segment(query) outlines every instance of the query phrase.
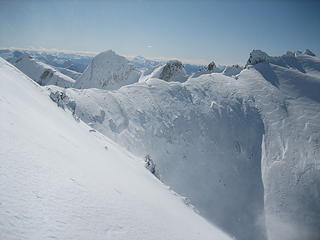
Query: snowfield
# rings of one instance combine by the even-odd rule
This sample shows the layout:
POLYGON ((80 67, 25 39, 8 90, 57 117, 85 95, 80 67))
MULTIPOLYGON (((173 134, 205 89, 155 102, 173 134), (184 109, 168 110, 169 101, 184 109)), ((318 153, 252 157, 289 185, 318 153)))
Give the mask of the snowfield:
POLYGON ((50 100, 46 91, 5 60, 0 59, 0 110, 1 114, 0 131, 0 239, 12 240, 19 239, 41 240, 46 239, 140 239, 160 240, 167 239, 192 240, 196 239, 221 240, 231 238, 199 216, 191 207, 187 207, 182 198, 169 189, 144 168, 143 159, 135 157, 106 137, 93 130, 81 121, 75 121, 69 112, 57 107, 55 103, 50 100))
MULTIPOLYGON (((155 175, 162 181, 187 198, 203 216, 239 240, 249 240, 262 239, 275 240, 282 239, 286 240, 305 239, 315 240, 320 238, 320 144, 320 60, 310 52, 289 52, 279 57, 271 57, 259 50, 254 50, 251 54, 245 69, 241 71, 238 67, 230 68, 229 72, 216 73, 212 69, 195 74, 184 82, 169 82, 159 79, 159 68, 138 83, 127 85, 115 91, 108 91, 87 86, 88 89, 64 89, 54 86, 48 87, 51 99, 61 107, 68 108, 76 119, 79 118, 141 158, 149 153, 155 164, 155 175)), ((173 68, 179 73, 181 68, 173 68)), ((170 71, 170 75, 174 76, 175 72, 170 71)))

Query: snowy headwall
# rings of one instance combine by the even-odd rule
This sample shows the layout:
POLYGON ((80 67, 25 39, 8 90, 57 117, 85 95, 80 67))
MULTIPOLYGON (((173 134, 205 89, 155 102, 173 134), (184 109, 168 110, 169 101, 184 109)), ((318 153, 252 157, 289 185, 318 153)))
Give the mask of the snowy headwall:
POLYGON ((258 111, 253 107, 254 99, 237 96, 233 89, 224 87, 224 82, 233 83, 235 79, 216 74, 216 79, 206 76, 183 83, 169 83, 156 79, 152 79, 145 83, 136 84, 124 87, 116 92, 110 92, 94 89, 89 89, 80 91, 68 89, 64 92, 68 97, 61 101, 66 107, 71 101, 77 104, 71 109, 77 116, 106 135, 112 138, 143 158, 148 153, 156 164, 156 173, 162 181, 187 198, 198 210, 201 214, 230 234, 240 240, 265 238, 263 188, 260 165, 262 136, 264 131, 263 124, 258 111))
MULTIPOLYGON (((246 67, 239 73, 236 79, 217 73, 205 74, 190 79, 184 83, 168 82, 157 79, 150 79, 142 83, 129 85, 113 92, 94 89, 81 90, 67 89, 64 93, 66 97, 57 100, 61 106, 68 106, 76 116, 143 158, 148 153, 156 164, 156 171, 160 179, 179 193, 187 197, 201 214, 237 239, 244 240, 266 239, 271 240, 298 240, 302 239, 315 240, 320 239, 320 161, 320 59, 310 54, 289 52, 280 57, 271 57, 261 51, 253 51, 246 67)), ((51 88, 51 92, 62 91, 58 88, 51 88)))

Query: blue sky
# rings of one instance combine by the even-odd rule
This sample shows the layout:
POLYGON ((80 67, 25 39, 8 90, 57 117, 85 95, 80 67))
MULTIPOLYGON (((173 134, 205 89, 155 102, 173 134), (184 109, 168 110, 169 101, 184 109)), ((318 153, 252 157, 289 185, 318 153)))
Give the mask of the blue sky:
POLYGON ((289 50, 302 50, 309 48, 320 56, 320 1, 314 0, 273 0, 269 1, 257 0, 211 0, 170 0, 126 0, 94 1, 72 0, 58 1, 41 0, 34 1, 0 0, 0 48, 14 47, 30 48, 65 49, 72 50, 97 52, 112 49, 121 54, 131 56, 141 55, 152 58, 178 58, 189 62, 204 63, 213 60, 219 64, 244 64, 248 57, 249 53, 252 49, 261 49, 272 55, 280 55, 289 50))

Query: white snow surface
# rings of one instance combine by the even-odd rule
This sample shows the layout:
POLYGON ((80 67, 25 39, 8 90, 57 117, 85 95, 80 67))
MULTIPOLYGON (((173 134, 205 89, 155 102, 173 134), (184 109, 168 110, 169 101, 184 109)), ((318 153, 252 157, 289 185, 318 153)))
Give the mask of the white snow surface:
POLYGON ((271 57, 258 49, 251 53, 246 68, 234 78, 219 73, 203 74, 198 77, 189 78, 186 82, 166 82, 156 78, 151 78, 144 82, 129 85, 113 92, 96 89, 88 89, 84 90, 68 89, 64 91, 57 87, 50 87, 52 97, 59 105, 68 107, 74 115, 136 154, 142 156, 149 154, 156 164, 156 174, 162 181, 187 198, 199 211, 205 217, 239 240, 271 239, 296 240, 301 239, 316 240, 320 238, 320 158, 320 61, 317 57, 299 52, 289 52, 280 57, 271 57), (61 92, 60 98, 54 97, 61 92))
POLYGON ((51 66, 47 64, 41 62, 35 59, 31 56, 28 54, 23 54, 22 56, 17 59, 14 63, 14 64, 17 68, 39 84, 43 86, 46 85, 56 85, 62 87, 72 87, 75 82, 75 80, 70 77, 65 75, 51 66))
POLYGON ((81 73, 65 68, 59 67, 53 67, 63 74, 70 77, 71 78, 75 80, 81 76, 81 73))
MULTIPOLYGON (((1 146, 0 155, 0 239, 12 240, 19 239, 65 239, 74 240, 101 239, 160 240, 167 239, 192 240, 196 239, 221 240, 230 238, 197 214, 176 195, 144 168, 142 160, 133 156, 106 137, 94 131, 82 122, 75 121, 69 112, 57 107, 49 98, 45 90, 9 63, 0 58, 0 110, 1 114, 0 131, 1 146)), ((84 90, 89 92, 95 90, 84 90)))
POLYGON ((109 50, 104 52, 103 52, 94 57, 92 61, 80 77, 76 80, 75 88, 83 89, 88 88, 97 88, 101 89, 114 90, 118 89, 122 86, 138 82, 142 72, 135 68, 125 57, 117 55, 113 50, 109 50))

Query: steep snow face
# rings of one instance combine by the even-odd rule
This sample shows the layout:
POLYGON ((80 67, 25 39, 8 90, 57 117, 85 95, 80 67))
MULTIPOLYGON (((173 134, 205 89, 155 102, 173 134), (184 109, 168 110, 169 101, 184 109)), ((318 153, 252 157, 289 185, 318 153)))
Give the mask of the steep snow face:
POLYGON ((118 55, 111 50, 100 53, 94 57, 92 61, 88 67, 78 79, 75 85, 75 88, 85 89, 86 88, 95 88, 111 90, 119 89, 120 87, 137 82, 140 78, 141 72, 134 67, 126 58, 118 55))
POLYGON ((61 73, 51 66, 36 60, 34 58, 27 54, 22 54, 14 63, 14 64, 19 70, 23 72, 32 79, 38 83, 43 86, 46 85, 56 85, 62 87, 72 87, 75 82, 75 80, 61 73))
POLYGON ((180 197, 166 187, 144 168, 143 162, 130 154, 107 138, 91 129, 82 122, 76 122, 69 113, 56 107, 54 103, 48 99, 47 93, 30 79, 10 64, 0 58, 0 110, 1 114, 0 129, 1 146, 0 151, 0 203, 0 238, 9 240, 18 239, 94 239, 136 240, 189 239, 226 240, 231 239, 199 216, 190 208, 186 206, 180 197))
POLYGON ((148 77, 148 79, 153 78, 158 78, 168 82, 182 82, 186 81, 188 77, 183 65, 180 61, 176 60, 170 60, 172 61, 168 61, 166 64, 155 69, 153 73, 148 77))
POLYGON ((236 93, 237 83, 236 79, 217 74, 210 74, 183 83, 173 82, 167 82, 157 79, 149 79, 147 82, 126 86, 114 92, 105 91, 96 89, 79 90, 69 89, 62 91, 55 87, 50 87, 53 92, 51 96, 59 105, 69 107, 73 114, 143 158, 146 154, 150 154, 155 166, 155 174, 164 182, 183 195, 198 209, 201 214, 237 239, 245 240, 252 239, 265 239, 263 212, 263 190, 260 165, 262 136, 264 129, 259 113, 252 104, 255 98, 247 98, 236 93))
POLYGON ((265 195, 265 207, 268 235, 270 239, 320 239, 320 200, 320 164, 319 160, 320 152, 320 76, 319 59, 313 56, 299 53, 300 54, 287 54, 281 57, 270 57, 272 61, 257 64, 250 67, 239 74, 238 81, 243 82, 245 90, 256 96, 256 102, 261 110, 266 130, 263 142, 262 166, 265 195), (280 63, 279 65, 273 63, 280 63))
POLYGON ((231 66, 225 66, 227 67, 223 70, 222 74, 228 76, 235 76, 240 73, 243 69, 244 68, 238 65, 233 65, 231 66))

